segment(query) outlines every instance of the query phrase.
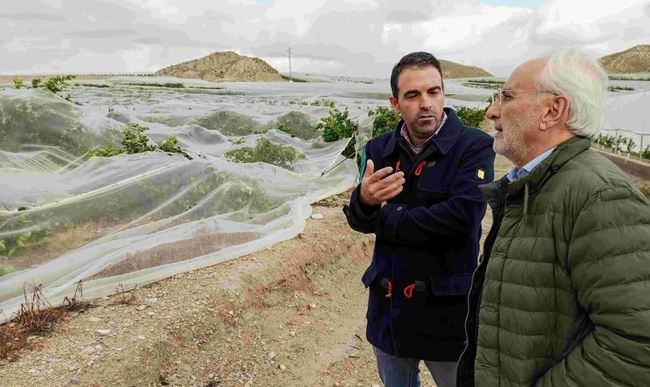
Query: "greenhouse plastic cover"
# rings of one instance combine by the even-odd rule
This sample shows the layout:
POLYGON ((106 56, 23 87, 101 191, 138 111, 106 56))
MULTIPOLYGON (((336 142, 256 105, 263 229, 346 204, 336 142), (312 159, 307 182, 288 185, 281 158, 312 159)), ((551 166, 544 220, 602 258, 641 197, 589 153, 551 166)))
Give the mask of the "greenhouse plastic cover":
MULTIPOLYGON (((352 119, 367 123, 367 109, 386 102, 368 97, 379 90, 371 85, 257 84, 218 84, 185 80, 186 87, 180 89, 130 85, 134 79, 120 79, 100 82, 109 87, 77 85, 67 90, 73 103, 44 89, 0 89, 0 305, 2 322, 12 317, 33 287, 41 285, 41 292, 51 305, 60 305, 65 297, 72 298, 81 280, 84 300, 99 297, 260 250, 301 233, 311 212, 310 203, 349 189, 359 173, 355 162, 340 155, 350 139, 324 143, 319 137, 302 139, 271 128, 283 118, 311 125, 330 111, 319 99, 333 98, 339 109, 349 108, 352 119), (86 150, 120 143, 127 122, 149 127, 145 134, 158 144, 173 134, 192 159, 159 151, 106 157, 85 157, 86 150), (237 163, 228 161, 223 153, 236 147, 253 146, 262 135, 275 143, 292 145, 304 155, 290 170, 264 163, 237 163)), ((146 82, 166 82, 170 79, 152 78, 146 82)))

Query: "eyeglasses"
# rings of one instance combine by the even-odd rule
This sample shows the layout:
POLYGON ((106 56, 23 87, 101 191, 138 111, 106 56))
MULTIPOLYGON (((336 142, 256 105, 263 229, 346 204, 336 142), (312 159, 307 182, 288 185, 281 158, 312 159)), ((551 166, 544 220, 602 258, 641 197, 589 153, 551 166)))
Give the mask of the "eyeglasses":
POLYGON ((490 104, 499 103, 503 102, 505 100, 511 99, 513 96, 509 93, 514 92, 522 93, 524 92, 547 93, 552 93, 550 94, 559 95, 552 91, 540 89, 509 89, 499 88, 490 98, 490 104))

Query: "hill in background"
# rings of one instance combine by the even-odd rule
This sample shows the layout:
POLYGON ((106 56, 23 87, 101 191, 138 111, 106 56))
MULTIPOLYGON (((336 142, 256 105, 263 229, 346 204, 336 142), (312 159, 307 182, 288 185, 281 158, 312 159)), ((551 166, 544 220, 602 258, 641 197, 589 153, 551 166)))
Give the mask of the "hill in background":
POLYGON ((448 79, 461 78, 484 77, 490 77, 493 75, 488 72, 480 67, 472 66, 468 66, 445 60, 440 60, 441 65, 443 73, 443 78, 448 79))
POLYGON ((283 81, 283 79, 277 70, 261 59, 239 55, 231 51, 224 52, 216 52, 202 58, 188 61, 178 64, 169 66, 157 71, 154 75, 161 76, 172 76, 180 78, 197 78, 209 81, 237 81, 252 82, 261 81, 266 82, 279 81, 283 81))
POLYGON ((618 74, 631 73, 650 73, 650 45, 638 45, 624 51, 611 54, 598 59, 600 63, 608 73, 618 74))

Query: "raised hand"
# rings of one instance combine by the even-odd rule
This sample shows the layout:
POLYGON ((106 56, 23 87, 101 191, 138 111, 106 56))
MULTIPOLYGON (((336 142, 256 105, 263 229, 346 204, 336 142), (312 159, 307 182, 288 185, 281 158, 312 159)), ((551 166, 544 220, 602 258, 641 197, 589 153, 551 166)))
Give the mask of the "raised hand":
POLYGON ((405 180, 403 171, 393 172, 393 167, 386 167, 374 172, 374 164, 372 160, 368 160, 363 178, 361 183, 360 198, 362 203, 373 206, 381 205, 390 199, 396 196, 402 191, 405 180))

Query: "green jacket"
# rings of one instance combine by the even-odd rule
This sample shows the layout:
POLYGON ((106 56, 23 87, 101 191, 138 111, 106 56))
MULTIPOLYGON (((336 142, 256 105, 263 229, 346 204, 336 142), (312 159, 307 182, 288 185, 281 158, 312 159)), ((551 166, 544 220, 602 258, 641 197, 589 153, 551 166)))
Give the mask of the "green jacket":
POLYGON ((591 149, 589 139, 576 137, 558 146, 551 155, 522 179, 511 183, 505 178, 481 187, 494 213, 494 224, 486 240, 482 260, 474 274, 466 328, 468 345, 459 362, 458 384, 462 386, 517 386, 528 385, 551 386, 604 386, 621 385, 650 386, 650 203, 609 160, 591 149))

